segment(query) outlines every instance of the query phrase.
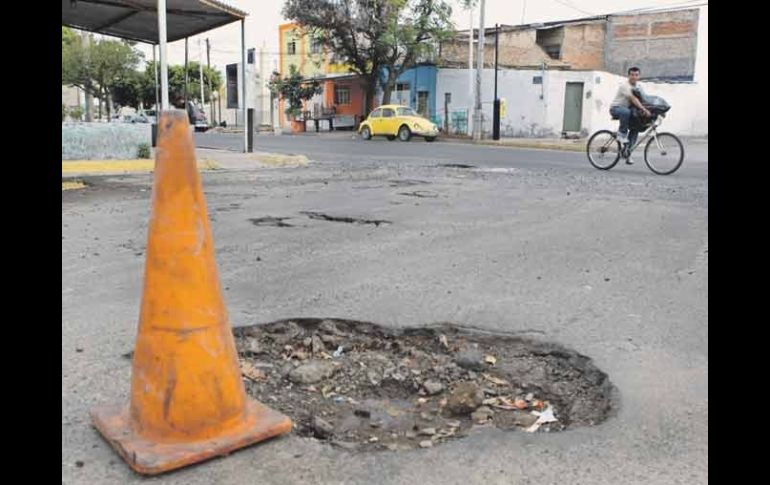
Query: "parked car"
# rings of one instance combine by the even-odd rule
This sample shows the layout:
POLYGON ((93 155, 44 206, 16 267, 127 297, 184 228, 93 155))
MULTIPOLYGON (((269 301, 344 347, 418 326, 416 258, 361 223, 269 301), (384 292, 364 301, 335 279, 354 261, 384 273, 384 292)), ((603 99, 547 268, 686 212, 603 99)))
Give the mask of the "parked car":
POLYGON ((205 131, 209 129, 209 124, 206 116, 204 112, 193 104, 192 102, 188 101, 187 106, 187 110, 189 118, 190 125, 194 126, 195 131, 205 131))
POLYGON ((398 105, 383 105, 372 111, 364 122, 360 124, 358 131, 363 140, 368 140, 373 136, 386 136, 388 140, 393 140, 397 137, 402 141, 409 141, 412 136, 420 136, 430 143, 435 140, 439 132, 438 128, 434 123, 419 115, 410 107, 398 105))
POLYGON ((157 123, 157 115, 155 110, 144 110, 140 112, 140 116, 148 123, 155 124, 157 123))

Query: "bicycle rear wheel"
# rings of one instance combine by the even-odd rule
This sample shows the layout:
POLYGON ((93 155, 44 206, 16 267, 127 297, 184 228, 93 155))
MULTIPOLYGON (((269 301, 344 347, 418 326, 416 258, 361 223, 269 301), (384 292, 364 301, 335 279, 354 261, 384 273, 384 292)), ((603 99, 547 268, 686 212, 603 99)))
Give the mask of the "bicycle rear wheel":
POLYGON ((648 141, 645 147, 644 154, 645 162, 650 170, 659 175, 668 175, 674 173, 682 164, 684 157, 684 150, 683 145, 679 139, 674 135, 670 133, 659 133, 648 141))
POLYGON ((621 147, 614 133, 608 130, 600 130, 593 134, 589 140, 586 148, 589 161, 595 168, 602 170, 608 170, 615 166, 619 160, 621 147))

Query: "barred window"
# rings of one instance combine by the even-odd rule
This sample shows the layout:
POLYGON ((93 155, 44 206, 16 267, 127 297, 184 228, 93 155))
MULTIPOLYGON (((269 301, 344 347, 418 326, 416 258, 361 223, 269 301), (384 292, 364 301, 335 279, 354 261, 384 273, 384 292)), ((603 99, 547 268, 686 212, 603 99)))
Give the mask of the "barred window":
POLYGON ((350 105, 350 88, 346 87, 335 87, 334 96, 336 106, 337 105, 350 105))
POLYGON ((322 52, 322 48, 323 46, 322 42, 320 39, 314 38, 316 39, 312 39, 310 49, 312 54, 317 54, 322 52))

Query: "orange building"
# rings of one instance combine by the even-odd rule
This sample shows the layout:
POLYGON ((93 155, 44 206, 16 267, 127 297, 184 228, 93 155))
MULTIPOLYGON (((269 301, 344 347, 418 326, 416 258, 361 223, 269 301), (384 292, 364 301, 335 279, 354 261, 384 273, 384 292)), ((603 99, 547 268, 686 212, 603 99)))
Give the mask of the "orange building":
MULTIPOLYGON (((311 118, 333 118, 334 128, 352 127, 356 126, 364 114, 365 93, 359 76, 350 72, 349 66, 337 60, 332 52, 319 40, 314 38, 297 23, 292 22, 279 25, 279 40, 280 50, 279 71, 282 77, 288 74, 290 66, 294 65, 303 77, 321 82, 323 93, 305 103, 305 110, 311 118)), ((279 119, 282 127, 288 125, 284 103, 282 99, 279 103, 279 119)))

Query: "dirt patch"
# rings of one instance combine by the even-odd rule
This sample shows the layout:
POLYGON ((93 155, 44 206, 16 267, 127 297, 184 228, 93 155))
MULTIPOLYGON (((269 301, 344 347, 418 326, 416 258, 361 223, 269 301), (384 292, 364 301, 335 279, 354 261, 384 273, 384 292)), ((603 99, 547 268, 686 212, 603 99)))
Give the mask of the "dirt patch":
POLYGON ((284 227, 294 227, 293 225, 285 222, 284 221, 291 218, 287 217, 279 217, 265 216, 267 217, 254 218, 250 218, 249 221, 256 226, 261 226, 284 227))
POLYGON ((311 219, 338 222, 360 224, 372 224, 376 226, 383 224, 390 224, 393 222, 385 220, 369 219, 341 216, 332 216, 321 212, 305 211, 301 211, 300 213, 307 216, 311 219))
POLYGON ((486 426, 525 432, 552 432, 601 423, 613 409, 614 388, 607 375, 594 366, 589 358, 559 346, 511 335, 491 334, 446 324, 410 329, 389 329, 369 323, 343 320, 297 319, 237 328, 234 332, 247 392, 258 400, 290 416, 295 421, 295 432, 303 436, 312 436, 348 449, 363 450, 403 450, 429 447, 464 436, 475 426, 486 426))

